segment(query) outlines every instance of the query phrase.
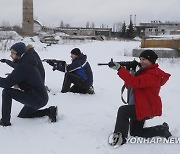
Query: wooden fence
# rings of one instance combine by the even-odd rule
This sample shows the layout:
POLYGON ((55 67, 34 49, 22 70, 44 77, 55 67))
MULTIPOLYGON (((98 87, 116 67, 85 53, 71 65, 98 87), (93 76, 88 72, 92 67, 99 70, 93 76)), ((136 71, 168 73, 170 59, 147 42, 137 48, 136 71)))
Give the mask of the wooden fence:
POLYGON ((141 42, 141 48, 169 48, 176 49, 180 49, 180 39, 178 40, 179 39, 175 40, 161 40, 163 39, 159 40, 154 40, 146 39, 142 39, 141 42))

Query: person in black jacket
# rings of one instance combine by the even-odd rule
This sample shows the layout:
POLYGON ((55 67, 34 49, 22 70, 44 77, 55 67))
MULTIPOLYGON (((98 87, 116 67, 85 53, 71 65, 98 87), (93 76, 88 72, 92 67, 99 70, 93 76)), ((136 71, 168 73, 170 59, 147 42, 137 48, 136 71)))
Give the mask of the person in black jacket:
POLYGON ((74 48, 71 52, 72 63, 68 65, 59 63, 58 65, 54 66, 54 64, 50 62, 47 62, 51 65, 52 65, 55 70, 59 70, 60 71, 65 72, 65 75, 63 84, 61 92, 64 93, 69 92, 87 94, 94 94, 93 83, 93 73, 91 69, 90 65, 87 60, 87 56, 82 53, 81 52, 79 48, 74 48), (75 84, 72 86, 71 88, 71 84, 75 84))
POLYGON ((33 118, 38 117, 47 116, 50 118, 51 122, 56 122, 57 111, 57 107, 53 106, 50 107, 45 109, 39 110, 39 109, 43 107, 47 104, 48 100, 48 95, 46 89, 44 85, 44 82, 37 67, 37 63, 34 57, 32 52, 26 52, 26 47, 24 43, 20 42, 15 44, 10 48, 11 52, 11 57, 16 64, 11 74, 10 74, 5 78, 0 77, 0 87, 4 88, 2 92, 2 117, 0 121, 0 125, 3 126, 9 126, 12 124, 10 123, 11 113, 12 99, 13 99, 23 104, 24 104, 24 106, 20 112, 18 116, 18 117, 23 118, 33 118), (10 88, 15 85, 19 85, 20 90, 18 89, 10 88))
POLYGON ((38 54, 34 49, 32 45, 31 46, 30 44, 26 46, 26 48, 27 52, 31 52, 33 55, 37 63, 37 67, 40 73, 44 83, 45 81, 45 70, 41 60, 38 54))
MULTIPOLYGON (((35 58, 37 65, 37 67, 40 73, 44 83, 45 81, 45 70, 43 66, 42 62, 38 54, 34 49, 32 45, 28 44, 26 47, 26 51, 31 52, 32 52, 34 58, 35 58)), ((5 63, 14 68, 15 68, 16 65, 17 64, 12 61, 7 59, 0 59, 0 62, 5 63)))

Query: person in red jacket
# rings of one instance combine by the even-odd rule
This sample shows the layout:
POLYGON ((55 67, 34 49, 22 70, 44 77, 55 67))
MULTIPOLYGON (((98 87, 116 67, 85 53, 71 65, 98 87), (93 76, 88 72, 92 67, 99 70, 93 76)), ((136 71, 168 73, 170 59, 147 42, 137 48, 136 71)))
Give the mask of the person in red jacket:
POLYGON ((170 76, 170 74, 166 73, 160 69, 157 63, 155 63, 158 58, 157 54, 152 50, 145 50, 139 55, 141 68, 133 75, 127 70, 123 67, 121 67, 119 63, 113 62, 109 62, 114 64, 108 66, 113 69, 118 71, 119 77, 125 82, 126 86, 130 87, 129 101, 127 105, 121 106, 118 111, 117 116, 114 132, 112 136, 112 141, 110 145, 114 146, 118 144, 119 145, 126 143, 126 139, 128 135, 128 131, 130 130, 130 136, 136 136, 140 137, 149 138, 157 136, 168 138, 172 135, 169 131, 169 125, 165 122, 161 125, 154 126, 152 127, 148 127, 144 128, 144 124, 146 120, 156 116, 162 116, 162 103, 159 94, 161 86, 162 86, 166 83, 170 76))

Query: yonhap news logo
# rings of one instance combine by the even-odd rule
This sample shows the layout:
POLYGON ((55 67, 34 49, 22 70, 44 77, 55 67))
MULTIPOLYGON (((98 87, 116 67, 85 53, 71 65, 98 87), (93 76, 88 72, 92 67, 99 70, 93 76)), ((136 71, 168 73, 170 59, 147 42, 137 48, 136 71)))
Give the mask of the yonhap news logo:
POLYGON ((130 137, 126 139, 126 143, 133 144, 180 144, 180 137, 169 137, 168 139, 160 137, 145 138, 139 137, 130 137))

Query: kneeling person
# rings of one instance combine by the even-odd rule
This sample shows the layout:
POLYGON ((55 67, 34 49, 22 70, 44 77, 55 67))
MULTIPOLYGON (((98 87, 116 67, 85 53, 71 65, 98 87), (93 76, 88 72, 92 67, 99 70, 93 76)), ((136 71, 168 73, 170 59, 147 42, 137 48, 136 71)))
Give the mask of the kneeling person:
POLYGON ((2 94, 2 118, 0 121, 0 125, 3 126, 9 126, 12 124, 10 123, 11 113, 12 99, 13 99, 23 104, 24 104, 24 106, 18 116, 18 117, 23 118, 31 118, 38 117, 47 116, 50 118, 51 122, 56 122, 57 111, 57 107, 53 106, 50 107, 42 110, 38 110, 43 107, 47 104, 48 100, 48 95, 42 78, 39 71, 38 72, 37 64, 33 55, 31 52, 26 52, 26 47, 24 43, 20 42, 13 45, 10 50, 11 50, 11 59, 12 57, 14 63, 16 63, 16 67, 14 69, 11 74, 10 74, 5 78, 1 78, 0 76, 0 87, 4 88, 2 94), (20 90, 18 89, 10 88, 15 85, 19 85, 20 90))
POLYGON ((172 136, 169 130, 169 125, 165 122, 162 124, 150 127, 144 127, 145 122, 153 117, 160 116, 162 115, 162 103, 159 94, 161 87, 169 80, 170 74, 163 71, 156 62, 158 55, 152 50, 146 50, 141 53, 139 57, 141 66, 139 70, 133 75, 127 70, 124 67, 117 63, 110 63, 109 67, 113 69, 118 71, 119 77, 124 81, 126 86, 130 88, 129 99, 128 105, 124 105, 119 108, 117 115, 115 127, 114 132, 112 136, 112 142, 109 144, 113 146, 122 145, 126 143, 126 139, 129 131, 131 136, 136 136, 146 138, 150 138, 158 136, 163 137, 167 139, 172 136))
POLYGON ((65 75, 63 84, 61 92, 64 93, 69 92, 86 94, 86 93, 90 94, 94 94, 93 83, 93 73, 91 69, 90 65, 87 60, 87 56, 82 53, 81 52, 79 48, 74 48, 71 52, 72 63, 68 65, 62 65, 60 64, 55 67, 55 69, 60 71, 65 72, 65 75), (71 84, 75 84, 72 86, 71 88, 71 84))

